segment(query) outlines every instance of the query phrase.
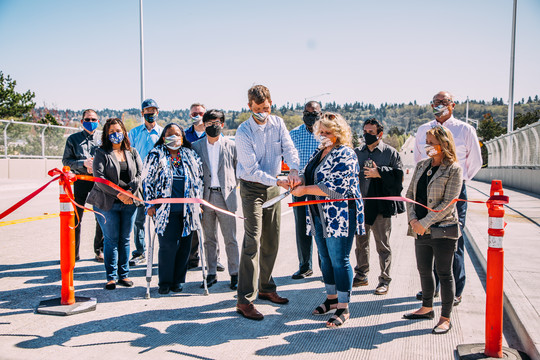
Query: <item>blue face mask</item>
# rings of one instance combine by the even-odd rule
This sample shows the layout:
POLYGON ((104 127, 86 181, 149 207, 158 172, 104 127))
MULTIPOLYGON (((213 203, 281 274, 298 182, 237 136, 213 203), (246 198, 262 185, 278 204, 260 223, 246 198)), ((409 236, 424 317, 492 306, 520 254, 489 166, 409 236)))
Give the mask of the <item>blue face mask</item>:
POLYGON ((147 123, 152 123, 156 120, 157 114, 153 113, 149 114, 144 114, 145 121, 149 122, 147 123))
POLYGON ((96 130, 99 124, 98 122, 87 121, 83 121, 82 125, 87 131, 92 132, 96 130))
POLYGON ((122 132, 116 132, 109 134, 109 140, 114 144, 119 144, 123 142, 124 136, 122 132))

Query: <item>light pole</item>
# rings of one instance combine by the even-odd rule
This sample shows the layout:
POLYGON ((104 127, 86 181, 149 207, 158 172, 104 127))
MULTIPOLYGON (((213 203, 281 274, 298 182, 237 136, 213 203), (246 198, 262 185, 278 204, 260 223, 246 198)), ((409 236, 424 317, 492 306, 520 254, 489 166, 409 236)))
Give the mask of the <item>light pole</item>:
MULTIPOLYGON (((512 32, 511 44, 510 65, 509 97, 508 113, 507 128, 507 133, 509 134, 513 131, 514 117, 514 78, 515 48, 516 26, 517 0, 513 0, 513 9, 512 32)), ((513 140, 511 134, 509 137, 508 160, 508 166, 513 166, 513 140)))
POLYGON ((145 100, 144 79, 144 51, 143 30, 143 9, 142 0, 139 0, 140 24, 140 69, 141 91, 141 103, 145 100))
POLYGON ((324 93, 320 94, 304 98, 305 102, 304 100, 304 105, 306 104, 308 100, 310 100, 323 96, 329 95, 332 93, 324 93))

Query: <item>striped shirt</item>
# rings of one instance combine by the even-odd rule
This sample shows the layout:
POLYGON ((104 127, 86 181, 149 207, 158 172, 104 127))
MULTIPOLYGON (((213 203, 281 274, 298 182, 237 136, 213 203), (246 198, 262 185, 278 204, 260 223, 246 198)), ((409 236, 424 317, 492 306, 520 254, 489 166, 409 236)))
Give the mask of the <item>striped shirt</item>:
POLYGON ((302 171, 307 164, 311 156, 318 148, 320 142, 316 136, 311 132, 307 129, 305 124, 303 124, 291 130, 290 133, 291 138, 298 152, 300 161, 299 167, 302 171))
POLYGON ((235 139, 238 156, 237 173, 237 177, 244 180, 259 183, 270 186, 276 185, 277 180, 277 176, 280 172, 282 155, 291 170, 299 170, 299 162, 298 153, 294 145, 283 121, 280 117, 269 115, 265 125, 258 125, 252 117, 240 125, 236 132, 235 139))

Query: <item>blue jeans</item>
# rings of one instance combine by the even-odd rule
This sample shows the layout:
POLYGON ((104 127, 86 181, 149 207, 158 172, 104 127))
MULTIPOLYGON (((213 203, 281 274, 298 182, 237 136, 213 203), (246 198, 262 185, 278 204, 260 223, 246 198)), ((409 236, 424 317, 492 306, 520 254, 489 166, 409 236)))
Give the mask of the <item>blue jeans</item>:
POLYGON ((132 257, 143 255, 145 254, 145 218, 146 220, 145 211, 145 206, 138 206, 136 212, 134 227, 134 242, 136 249, 132 253, 132 257))
MULTIPOLYGON (((456 205, 457 212, 460 229, 462 234, 457 241, 457 248, 454 254, 453 267, 453 273, 455 284, 455 296, 457 297, 461 296, 465 286, 466 278, 464 261, 465 263, 465 254, 463 233, 465 225, 467 209, 467 202, 459 201, 456 205)), ((467 200, 467 195, 465 181, 463 183, 460 194, 459 199, 467 200)), ((439 287, 439 278, 436 269, 434 268, 435 279, 437 288, 439 287)))
POLYGON ((105 219, 101 216, 95 216, 103 230, 104 240, 104 262, 106 273, 107 281, 122 279, 129 277, 129 261, 130 235, 134 224, 136 208, 134 204, 128 205, 121 203, 114 203, 110 211, 106 211, 96 208, 96 211, 104 215, 105 219))
POLYGON ((350 263, 350 254, 354 238, 356 223, 356 209, 349 209, 349 234, 345 237, 323 237, 322 225, 319 217, 314 216, 315 236, 315 240, 321 261, 321 267, 327 295, 334 295, 337 293, 339 303, 348 303, 350 299, 350 294, 352 289, 353 273, 353 269, 350 263))
MULTIPOLYGON (((307 206, 298 206, 293 208, 295 220, 296 240, 299 263, 299 271, 302 273, 312 269, 312 249, 313 240, 311 235, 306 235, 306 220, 307 206)), ((307 196, 297 197, 293 196, 293 202, 303 201, 307 200, 307 196)))

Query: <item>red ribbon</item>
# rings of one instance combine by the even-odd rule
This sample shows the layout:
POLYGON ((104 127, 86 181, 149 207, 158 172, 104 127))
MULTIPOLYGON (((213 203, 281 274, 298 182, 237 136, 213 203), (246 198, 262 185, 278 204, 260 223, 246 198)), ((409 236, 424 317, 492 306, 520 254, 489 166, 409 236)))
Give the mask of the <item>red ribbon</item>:
POLYGON ((469 202, 474 203, 487 203, 484 201, 474 200, 454 199, 444 208, 440 210, 435 210, 428 207, 420 203, 408 198, 400 196, 389 196, 387 197, 371 197, 357 198, 335 199, 312 200, 289 203, 289 207, 292 207, 308 205, 324 203, 328 203, 341 201, 358 200, 377 200, 398 201, 402 201, 411 203, 419 205, 431 211, 436 212, 441 212, 443 211, 453 204, 459 201, 469 202))
MULTIPOLYGON (((63 185, 64 190, 74 208, 77 207, 96 213, 102 216, 103 215, 93 210, 79 204, 75 202, 72 190, 70 185, 78 179, 87 181, 98 182, 106 185, 135 200, 152 205, 154 204, 173 203, 195 203, 210 207, 214 210, 222 213, 242 219, 245 218, 228 211, 215 206, 205 200, 196 198, 174 198, 158 199, 147 201, 141 199, 110 181, 102 178, 95 177, 88 175, 78 175, 68 172, 64 172, 56 168, 49 171, 48 174, 55 177, 47 183, 18 202, 5 211, 0 214, 0 220, 10 214, 40 193, 52 183, 57 180, 61 180, 63 185)), ((75 211, 77 218, 78 220, 78 213, 75 211)))

